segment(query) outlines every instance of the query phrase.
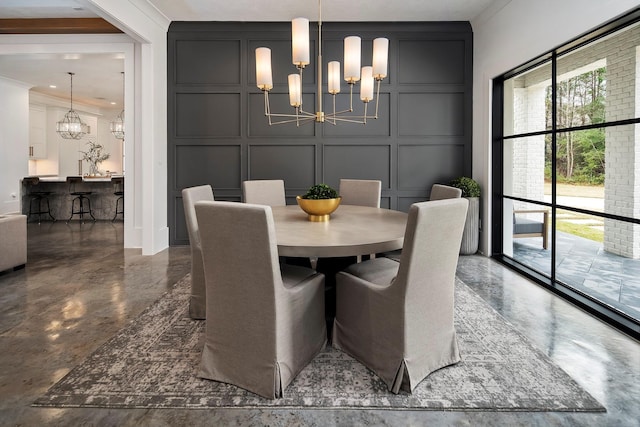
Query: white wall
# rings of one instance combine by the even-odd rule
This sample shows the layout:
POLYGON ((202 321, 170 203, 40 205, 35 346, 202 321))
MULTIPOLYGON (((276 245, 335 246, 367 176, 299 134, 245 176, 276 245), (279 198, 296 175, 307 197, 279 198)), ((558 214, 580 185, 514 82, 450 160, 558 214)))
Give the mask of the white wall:
POLYGON ((510 0, 497 0, 492 7, 472 22, 474 34, 474 79, 473 102, 473 176, 481 185, 483 192, 482 220, 483 228, 480 244, 480 250, 487 255, 491 253, 490 240, 490 226, 491 210, 489 204, 492 190, 491 175, 491 79, 566 42, 638 6, 637 0, 510 0))
POLYGON ((92 10, 139 42, 136 46, 135 74, 131 68, 125 70, 125 121, 127 128, 125 151, 126 160, 125 201, 125 211, 135 213, 132 215, 125 215, 125 247, 131 247, 139 237, 143 255, 152 255, 168 247, 169 233, 167 221, 167 32, 170 21, 144 0, 89 0, 88 4, 92 10), (135 94, 128 88, 127 79, 135 75, 135 94), (141 235, 128 236, 126 232, 127 228, 133 231, 141 231, 141 235), (128 124, 135 122, 134 134, 131 139, 131 129, 128 124), (126 197, 127 194, 136 194, 135 198, 126 197), (133 221, 132 227, 128 226, 128 221, 133 221))
POLYGON ((0 214, 21 211, 20 198, 21 184, 20 179, 28 174, 29 118, 29 91, 30 87, 22 83, 0 77, 0 91, 2 102, 0 102, 0 214))
MULTIPOLYGON (((96 122, 106 114, 110 117, 111 111, 92 106, 76 102, 73 109, 79 114, 82 120, 90 126, 90 134, 79 140, 67 140, 60 137, 56 131, 56 123, 61 120, 69 110, 69 101, 32 91, 29 95, 30 105, 46 109, 45 135, 46 139, 46 158, 41 158, 29 161, 29 174, 36 175, 47 175, 62 176, 75 175, 79 174, 78 163, 80 157, 79 150, 84 149, 89 138, 94 139, 98 138, 98 143, 104 144, 114 137, 107 138, 107 135, 97 134, 96 122)), ((88 168, 86 163, 83 170, 87 172, 88 168)), ((74 47, 69 46, 70 51, 74 47)))

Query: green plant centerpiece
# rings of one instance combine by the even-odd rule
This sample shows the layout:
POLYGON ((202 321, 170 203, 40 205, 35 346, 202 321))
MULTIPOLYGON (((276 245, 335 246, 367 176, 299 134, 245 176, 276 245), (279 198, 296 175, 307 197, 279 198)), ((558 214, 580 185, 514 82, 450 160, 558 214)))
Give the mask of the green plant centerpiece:
POLYGON ((452 180, 448 185, 462 189, 462 196, 468 199, 469 203, 461 245, 460 254, 467 255, 476 253, 479 245, 480 218, 479 199, 481 195, 481 189, 479 184, 471 178, 462 176, 452 180))
POLYGON ((480 197, 481 191, 479 184, 471 178, 467 177, 459 177, 451 181, 449 185, 458 188, 462 190, 462 197, 480 197))
POLYGON ((321 199, 331 199, 339 197, 338 192, 327 184, 315 184, 309 188, 307 192, 301 198, 308 199, 312 199, 316 200, 321 199))
POLYGON ((304 195, 296 197, 297 203, 304 212, 308 214, 308 220, 315 222, 322 222, 330 220, 330 214, 334 212, 339 206, 341 199, 336 190, 326 184, 315 184, 309 188, 304 195))
POLYGON ((110 154, 103 152, 105 146, 99 144, 92 140, 90 140, 86 143, 89 147, 88 151, 80 151, 83 155, 83 160, 89 162, 89 176, 100 176, 99 168, 99 164, 106 160, 110 158, 110 154))

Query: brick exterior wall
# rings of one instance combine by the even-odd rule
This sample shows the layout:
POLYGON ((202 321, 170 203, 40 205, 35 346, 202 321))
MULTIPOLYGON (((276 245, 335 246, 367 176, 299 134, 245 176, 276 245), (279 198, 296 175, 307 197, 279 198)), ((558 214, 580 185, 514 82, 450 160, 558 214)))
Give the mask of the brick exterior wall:
MULTIPOLYGON (((605 167, 605 212, 627 217, 640 217, 640 137, 637 124, 606 128, 605 167)), ((630 43, 622 43, 622 47, 616 51, 609 54, 607 58, 607 82, 606 115, 607 121, 623 120, 633 117, 637 114, 636 104, 638 100, 638 48, 630 43)), ((604 249, 609 252, 631 258, 640 258, 640 226, 613 220, 605 220, 604 249)))
MULTIPOLYGON (((544 174, 545 150, 544 136, 534 136, 515 140, 513 147, 513 194, 520 197, 540 201, 544 201, 544 174)), ((527 88, 514 88, 514 103, 513 107, 514 125, 514 133, 523 133, 545 129, 545 87, 540 85, 527 88)), ((516 205, 516 209, 522 208, 516 205)))
MULTIPOLYGON (((587 71, 595 65, 607 67, 606 121, 612 121, 632 118, 640 116, 640 49, 637 45, 640 38, 640 26, 612 37, 558 59, 558 75, 564 79, 587 71)), ((640 218, 640 125, 630 125, 606 128, 605 159, 605 212, 628 217, 640 218)), ((513 82, 513 123, 507 122, 506 134, 539 131, 545 129, 545 87, 551 84, 551 65, 544 65, 515 78, 513 82)), ((530 137, 515 140, 513 144, 513 156, 512 195, 543 201, 544 177, 544 137, 530 137)), ((604 249, 609 252, 634 259, 640 258, 640 226, 619 221, 605 220, 604 249)), ((524 208, 523 204, 514 203, 514 209, 524 208)))

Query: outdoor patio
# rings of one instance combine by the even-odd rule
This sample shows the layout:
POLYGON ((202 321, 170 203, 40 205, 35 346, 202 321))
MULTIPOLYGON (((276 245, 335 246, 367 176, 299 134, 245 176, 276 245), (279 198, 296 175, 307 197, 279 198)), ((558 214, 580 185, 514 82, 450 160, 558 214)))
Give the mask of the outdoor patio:
MULTIPOLYGON (((559 280, 589 294, 637 319, 640 319, 640 260, 627 258, 604 251, 603 244, 567 233, 557 232, 556 252, 557 264, 556 275, 559 280)), ((542 237, 514 239, 513 252, 514 259, 534 269, 549 275, 551 270, 551 250, 543 250, 542 245, 542 237)))

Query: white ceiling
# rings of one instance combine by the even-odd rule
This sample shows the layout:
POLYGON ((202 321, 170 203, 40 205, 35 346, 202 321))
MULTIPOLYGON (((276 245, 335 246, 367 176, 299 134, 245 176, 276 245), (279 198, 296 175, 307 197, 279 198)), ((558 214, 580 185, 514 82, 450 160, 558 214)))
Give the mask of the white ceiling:
POLYGON ((0 76, 32 85, 31 91, 70 101, 70 72, 76 73, 73 77, 73 104, 84 104, 99 108, 106 111, 113 110, 119 111, 123 109, 123 79, 124 63, 123 54, 14 54, 10 55, 0 55, 0 76), (50 85, 57 86, 51 89, 50 85))
MULTIPOLYGON (((326 0, 322 1, 322 20, 327 22, 338 21, 348 22, 369 21, 472 21, 495 0, 326 0)), ((149 0, 156 8, 173 21, 289 21, 296 17, 306 17, 313 21, 318 21, 318 0, 280 0, 276 1, 258 0, 149 0)))
MULTIPOLYGON (((75 72, 73 87, 74 102, 84 103, 104 109, 121 110, 123 101, 122 84, 123 59, 113 55, 87 54, 70 59, 62 55, 0 55, 0 76, 27 83, 33 86, 33 91, 69 100, 69 72, 75 72), (56 85, 55 90, 48 87, 52 84, 56 85), (115 106, 109 102, 117 102, 115 106)), ((323 22, 340 21, 383 21, 387 22, 410 21, 471 21, 494 3, 505 3, 510 0, 352 0, 348 2, 341 0, 324 0, 322 4, 322 18, 323 22)), ((318 2, 313 0, 146 0, 172 21, 290 21, 293 17, 304 16, 313 21, 318 21, 318 2)), ((88 0, 0 0, 0 18, 75 18, 96 17, 88 0)))
MULTIPOLYGON (((492 4, 495 0, 352 0, 323 0, 322 5, 322 20, 327 22, 336 21, 392 21, 471 21, 492 4)), ((293 18, 303 16, 317 22, 319 6, 318 0, 146 0, 172 21, 289 21, 293 18)), ((90 0, 1 0, 0 5, 0 18, 69 18, 92 17, 90 0)))

